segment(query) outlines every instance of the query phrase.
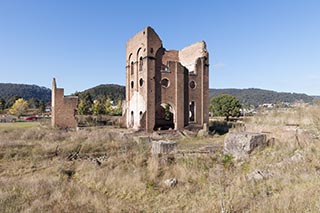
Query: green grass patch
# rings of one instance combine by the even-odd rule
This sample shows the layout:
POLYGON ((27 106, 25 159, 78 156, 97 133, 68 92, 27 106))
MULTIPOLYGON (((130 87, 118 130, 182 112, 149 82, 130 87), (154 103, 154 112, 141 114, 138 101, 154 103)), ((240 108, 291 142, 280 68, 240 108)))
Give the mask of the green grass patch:
POLYGON ((38 126, 41 124, 38 122, 16 122, 12 123, 0 123, 0 129, 11 129, 24 128, 22 129, 29 128, 38 126))

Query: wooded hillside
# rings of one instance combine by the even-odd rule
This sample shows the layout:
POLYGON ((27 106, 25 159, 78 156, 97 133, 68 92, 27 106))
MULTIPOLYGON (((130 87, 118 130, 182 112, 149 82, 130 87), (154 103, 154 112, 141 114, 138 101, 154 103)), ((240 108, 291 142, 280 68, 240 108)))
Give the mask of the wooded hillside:
MULTIPOLYGON (((303 101, 307 103, 314 101, 315 97, 309 96, 305 94, 295 93, 286 93, 260 89, 251 88, 249 89, 210 89, 210 98, 217 96, 220 94, 229 94, 235 96, 242 104, 258 106, 258 105, 266 103, 280 103, 285 102, 292 103, 296 101, 303 101)), ((18 84, 4 83, 0 83, 0 97, 7 101, 9 99, 14 96, 21 97, 25 99, 35 98, 41 100, 45 102, 49 102, 51 98, 51 90, 47 88, 34 85, 18 84)), ((114 101, 117 102, 125 99, 125 87, 120 85, 112 84, 104 84, 85 90, 81 92, 77 92, 73 95, 77 95, 81 96, 88 92, 93 100, 97 99, 98 100, 105 98, 109 98, 114 101)))
POLYGON ((258 105, 266 103, 274 103, 272 104, 281 103, 285 103, 283 102, 292 103, 298 101, 303 101, 307 103, 313 102, 314 98, 305 94, 295 93, 290 93, 278 92, 267 90, 251 88, 247 89, 210 89, 210 97, 219 96, 217 95, 224 94, 229 94, 235 96, 242 104, 258 106, 258 105))
POLYGON ((2 98, 6 101, 8 101, 11 97, 15 97, 14 96, 23 98, 27 100, 33 98, 38 99, 45 102, 49 102, 51 99, 51 90, 45 87, 42 87, 35 85, 19 84, 5 83, 0 83, 0 98, 2 98))
POLYGON ((116 102, 120 100, 124 100, 125 98, 125 87, 123 86, 118 85, 114 84, 105 84, 103 85, 99 85, 95 87, 85 90, 81 92, 76 92, 74 95, 82 96, 87 93, 88 95, 89 93, 92 99, 93 100, 99 100, 104 98, 108 98, 116 102))

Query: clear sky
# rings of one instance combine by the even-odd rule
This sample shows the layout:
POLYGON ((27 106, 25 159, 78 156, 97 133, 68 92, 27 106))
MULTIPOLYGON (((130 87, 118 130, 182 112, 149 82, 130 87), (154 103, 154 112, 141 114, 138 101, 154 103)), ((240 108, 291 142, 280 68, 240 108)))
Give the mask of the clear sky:
POLYGON ((75 0, 0 0, 0 83, 23 83, 51 87, 52 77, 56 77, 58 86, 64 87, 67 94, 77 91, 81 91, 100 84, 112 83, 125 85, 125 43, 133 35, 147 26, 152 26, 161 38, 166 49, 180 49, 197 41, 205 40, 210 54, 210 88, 259 88, 285 92, 297 92, 312 95, 320 95, 320 0, 208 0, 196 1, 182 0, 143 1, 75 0))

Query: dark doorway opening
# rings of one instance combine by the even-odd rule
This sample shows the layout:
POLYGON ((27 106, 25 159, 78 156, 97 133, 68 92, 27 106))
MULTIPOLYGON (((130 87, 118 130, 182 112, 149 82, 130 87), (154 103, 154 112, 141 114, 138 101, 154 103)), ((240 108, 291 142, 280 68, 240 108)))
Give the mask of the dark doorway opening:
POLYGON ((156 114, 155 118, 156 118, 154 130, 163 130, 174 129, 174 111, 173 107, 169 104, 167 103, 163 103, 156 108, 156 114))
POLYGON ((195 122, 195 102, 193 101, 191 101, 189 105, 189 121, 191 122, 195 122))

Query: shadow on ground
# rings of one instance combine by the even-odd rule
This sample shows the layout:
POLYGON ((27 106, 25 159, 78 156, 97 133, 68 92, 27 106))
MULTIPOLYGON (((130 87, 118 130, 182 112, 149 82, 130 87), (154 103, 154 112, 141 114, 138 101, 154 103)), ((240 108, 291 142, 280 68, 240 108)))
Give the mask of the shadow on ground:
POLYGON ((225 121, 214 121, 210 123, 209 130, 210 132, 220 134, 218 135, 223 135, 229 132, 229 129, 232 128, 232 123, 225 121))

